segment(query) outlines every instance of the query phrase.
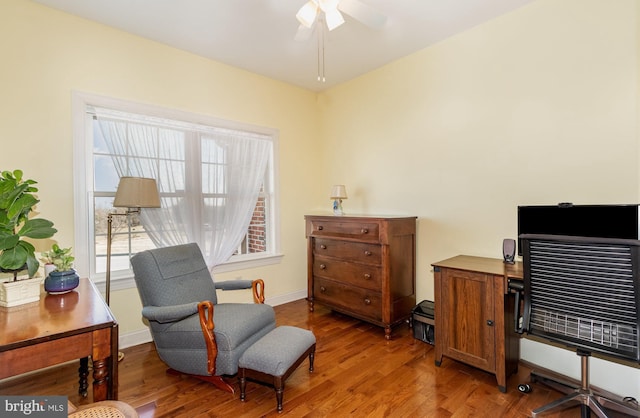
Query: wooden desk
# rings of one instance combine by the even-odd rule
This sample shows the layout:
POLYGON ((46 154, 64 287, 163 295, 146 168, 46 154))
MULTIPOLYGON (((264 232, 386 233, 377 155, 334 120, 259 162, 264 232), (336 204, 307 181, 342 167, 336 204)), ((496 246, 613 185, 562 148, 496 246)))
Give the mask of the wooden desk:
POLYGON ((462 255, 434 263, 435 307, 435 363, 439 367, 444 356, 454 359, 495 374, 500 391, 506 392, 507 377, 516 372, 519 356, 519 336, 514 329, 514 297, 508 290, 508 279, 522 279, 522 263, 506 264, 500 259, 466 256, 462 255))
POLYGON ((58 295, 41 294, 40 301, 9 308, 0 307, 0 379, 1 379, 80 358, 80 387, 79 392, 86 396, 87 388, 88 362, 87 358, 91 356, 93 363, 93 401, 117 400, 118 376, 118 326, 110 310, 93 284, 87 279, 81 279, 78 287, 69 293, 58 295))

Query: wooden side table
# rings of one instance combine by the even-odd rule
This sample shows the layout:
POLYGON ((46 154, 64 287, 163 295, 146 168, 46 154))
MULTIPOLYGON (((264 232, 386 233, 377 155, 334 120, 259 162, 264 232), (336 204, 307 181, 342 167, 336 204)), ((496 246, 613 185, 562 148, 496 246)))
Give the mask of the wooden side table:
POLYGON ((87 358, 91 356, 93 363, 93 401, 117 400, 118 380, 118 325, 113 315, 95 286, 87 279, 81 279, 78 287, 69 293, 57 295, 42 294, 40 301, 9 308, 0 308, 0 365, 0 380, 9 377, 76 359, 80 359, 80 385, 79 392, 86 396, 87 389, 88 363, 87 358))

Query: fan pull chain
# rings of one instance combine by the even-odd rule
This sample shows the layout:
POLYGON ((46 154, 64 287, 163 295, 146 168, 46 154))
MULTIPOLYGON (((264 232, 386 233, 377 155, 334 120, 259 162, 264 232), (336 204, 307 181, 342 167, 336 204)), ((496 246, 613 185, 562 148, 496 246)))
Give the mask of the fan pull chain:
POLYGON ((317 58, 318 62, 317 66, 318 74, 317 80, 324 83, 326 81, 325 74, 325 31, 321 21, 319 22, 318 29, 318 56, 317 58))

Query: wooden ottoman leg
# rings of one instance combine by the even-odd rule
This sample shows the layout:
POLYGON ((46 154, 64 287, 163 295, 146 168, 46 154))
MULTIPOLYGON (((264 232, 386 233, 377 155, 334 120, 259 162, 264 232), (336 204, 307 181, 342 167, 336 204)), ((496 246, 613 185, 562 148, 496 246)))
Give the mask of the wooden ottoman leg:
POLYGON ((284 379, 280 376, 274 376, 274 386, 276 394, 277 406, 277 410, 279 413, 282 412, 283 408, 282 404, 283 404, 284 381, 284 379))
POLYGON ((239 369, 240 380, 239 378, 240 394, 240 400, 244 402, 245 400, 246 378, 245 371, 246 370, 241 368, 242 369, 239 369))
POLYGON ((315 351, 316 345, 314 344, 311 349, 310 353, 309 354, 309 372, 313 372, 314 368, 315 351))

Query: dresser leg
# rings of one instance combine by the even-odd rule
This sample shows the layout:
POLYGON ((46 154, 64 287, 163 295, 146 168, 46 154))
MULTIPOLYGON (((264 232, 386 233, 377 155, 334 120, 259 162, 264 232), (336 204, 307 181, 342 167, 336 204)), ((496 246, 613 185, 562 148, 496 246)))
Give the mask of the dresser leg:
POLYGON ((313 300, 308 300, 309 312, 313 312, 314 310, 314 304, 313 300))
POLYGON ((391 326, 387 325, 386 327, 385 325, 385 339, 387 340, 391 340, 391 326))

